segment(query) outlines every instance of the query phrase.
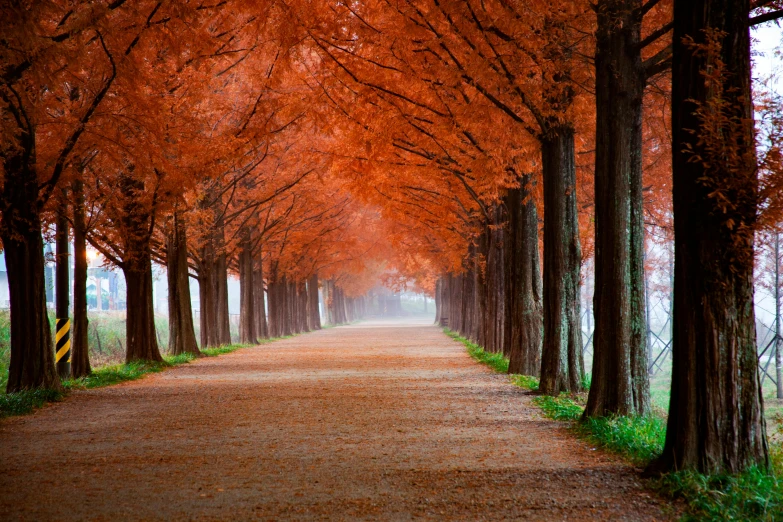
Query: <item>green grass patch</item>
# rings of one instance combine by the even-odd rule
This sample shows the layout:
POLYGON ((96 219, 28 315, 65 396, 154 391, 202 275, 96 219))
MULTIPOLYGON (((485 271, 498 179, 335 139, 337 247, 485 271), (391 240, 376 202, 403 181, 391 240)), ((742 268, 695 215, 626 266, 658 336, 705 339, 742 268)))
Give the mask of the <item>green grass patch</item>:
POLYGON ((572 427, 577 434, 596 445, 621 455, 637 465, 645 466, 662 452, 665 438, 666 420, 657 415, 605 417, 581 419, 585 407, 569 395, 563 394, 559 397, 543 396, 536 397, 532 400, 549 418, 565 421, 578 421, 572 427))
POLYGON ((512 374, 511 379, 512 383, 516 386, 533 391, 537 391, 539 386, 539 380, 535 377, 526 375, 518 374, 512 374))
POLYGON ((584 408, 567 395, 564 394, 558 397, 543 395, 534 398, 533 401, 543 411, 546 416, 555 420, 574 421, 579 419, 582 414, 584 408))
POLYGON ((157 362, 137 361, 131 363, 107 366, 95 370, 88 376, 77 379, 71 379, 67 380, 63 383, 66 389, 89 389, 113 385, 123 382, 135 380, 140 378, 147 374, 160 372, 164 369, 173 365, 167 362, 157 362))
POLYGON ((199 357, 195 354, 189 353, 184 353, 177 355, 164 355, 163 358, 169 365, 174 366, 184 364, 193 361, 199 357))
MULTIPOLYGON (((208 357, 213 357, 233 352, 239 349, 255 345, 246 344, 232 344, 230 345, 223 345, 216 347, 208 348, 201 350, 201 355, 208 357)), ((262 341, 263 342, 271 342, 273 339, 262 341)))
MULTIPOLYGON (((64 382, 65 388, 94 388, 113 385, 119 383, 138 379, 149 373, 156 373, 170 367, 188 363, 198 358, 198 356, 189 352, 177 355, 166 355, 163 362, 154 362, 140 361, 131 363, 107 366, 95 370, 89 376, 74 380, 68 380, 64 382)), ((201 351, 203 356, 212 357, 232 352, 252 345, 238 344, 233 344, 209 348, 201 351)))
POLYGON ((500 373, 507 373, 509 363, 508 359, 504 357, 502 353, 493 353, 487 352, 480 346, 452 331, 444 327, 444 333, 451 338, 460 342, 467 348, 469 355, 479 362, 486 365, 500 373))
POLYGON ((645 466, 662 452, 665 438, 666 420, 660 416, 652 415, 646 416, 587 418, 574 428, 592 442, 605 448, 622 455, 638 466, 645 466))
POLYGON ((0 418, 10 416, 27 414, 49 402, 55 402, 63 399, 67 392, 44 389, 35 389, 33 390, 25 390, 11 394, 4 394, 0 395, 0 418))
POLYGON ((783 484, 779 474, 772 473, 753 467, 738 475, 720 474, 707 476, 691 471, 683 471, 666 474, 659 481, 659 487, 662 493, 675 498, 682 498, 687 506, 687 513, 683 516, 683 520, 692 521, 778 521, 783 520, 783 484))

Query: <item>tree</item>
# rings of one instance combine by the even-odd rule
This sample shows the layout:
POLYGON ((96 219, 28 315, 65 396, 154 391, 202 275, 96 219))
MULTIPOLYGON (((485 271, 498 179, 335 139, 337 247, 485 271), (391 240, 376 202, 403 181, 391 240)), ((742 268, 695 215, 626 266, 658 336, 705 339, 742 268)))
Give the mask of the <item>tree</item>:
POLYGON ((59 388, 59 380, 55 374, 49 322, 46 313, 41 213, 59 184, 72 153, 115 79, 116 67, 104 40, 103 25, 124 2, 116 2, 72 18, 81 20, 75 26, 69 19, 74 12, 57 3, 35 4, 4 4, 0 13, 3 22, 2 31, 8 42, 0 55, 3 145, 1 149, 3 185, 0 195, 0 233, 7 262, 11 308, 11 358, 7 391, 12 392, 36 387, 59 388), (59 114, 60 125, 56 138, 46 127, 47 114, 59 114))
POLYGON ((664 46, 644 61, 642 53, 650 46, 660 46, 659 39, 671 31, 670 23, 652 31, 642 39, 642 19, 659 2, 653 1, 643 4, 641 0, 602 0, 596 4, 597 22, 595 62, 596 123, 595 182, 595 310, 594 359, 591 388, 584 416, 647 414, 650 410, 649 385, 647 366, 646 325, 644 279, 644 247, 642 159, 643 144, 642 119, 644 90, 648 79, 670 66, 670 47, 664 46))
POLYGON ((74 257, 73 292, 74 319, 73 323, 72 338, 71 374, 73 378, 80 378, 88 375, 92 372, 89 357, 87 303, 87 274, 88 264, 86 246, 85 202, 83 182, 80 177, 76 177, 72 182, 71 188, 73 204, 72 212, 73 218, 74 257))
POLYGON ((672 106, 675 252, 672 392, 663 456, 652 465, 652 470, 693 469, 703 473, 738 472, 752 465, 767 465, 768 453, 756 357, 755 319, 753 305, 753 237, 757 222, 759 195, 750 86, 750 42, 748 24, 749 0, 701 0, 689 2, 674 1, 674 28, 672 106))
POLYGON ((175 355, 186 353, 200 354, 195 335, 191 305, 186 226, 179 210, 175 208, 168 224, 166 250, 168 293, 169 330, 169 353, 175 355))
POLYGON ((509 373, 529 375, 539 375, 543 326, 542 289, 539 254, 538 216, 536 204, 530 190, 530 176, 522 176, 520 188, 509 189, 505 201, 509 217, 509 228, 506 251, 510 258, 506 265, 508 269, 508 280, 507 307, 510 311, 508 321, 509 373))

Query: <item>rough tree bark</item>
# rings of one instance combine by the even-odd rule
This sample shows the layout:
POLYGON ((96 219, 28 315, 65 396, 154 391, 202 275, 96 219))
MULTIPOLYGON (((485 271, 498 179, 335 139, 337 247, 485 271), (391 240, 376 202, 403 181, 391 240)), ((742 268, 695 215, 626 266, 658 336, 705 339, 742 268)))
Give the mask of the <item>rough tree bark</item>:
POLYGON ((642 21, 641 0, 600 0, 597 5, 596 53, 595 57, 596 77, 595 226, 595 284, 594 303, 595 321, 592 380, 584 416, 647 414, 650 410, 649 385, 645 336, 646 324, 644 300, 642 188, 642 102, 646 78, 639 47, 642 21))
POLYGON ((464 332, 463 336, 480 345, 482 336, 480 310, 480 300, 479 296, 482 289, 479 280, 478 270, 476 266, 477 256, 476 248, 470 254, 470 268, 464 273, 461 276, 463 284, 460 296, 461 302, 461 318, 464 332))
POLYGON ((307 285, 309 309, 309 326, 311 330, 321 330, 321 322, 319 309, 318 288, 318 274, 316 273, 309 278, 307 285))
MULTIPOLYGON (((475 337, 475 341, 479 346, 486 347, 488 339, 490 340, 491 336, 488 318, 487 271, 487 264, 489 248, 489 231, 486 226, 478 238, 478 244, 474 262, 475 286, 475 299, 470 302, 476 308, 474 328, 478 331, 475 337)), ((472 320, 474 316, 472 309, 469 314, 472 320)))
POLYGON ((254 308, 256 327, 256 331, 257 337, 264 339, 269 338, 269 332, 266 311, 266 304, 263 273, 263 260, 260 245, 254 255, 253 276, 253 284, 255 285, 254 296, 254 308))
POLYGON ((134 260, 123 263, 122 270, 125 277, 127 290, 126 351, 126 363, 143 360, 162 362, 163 360, 158 348, 154 319, 154 312, 152 282, 152 270, 150 258, 134 260))
POLYGON ((584 369, 581 342, 579 289, 581 252, 579 243, 576 200, 576 182, 574 156, 574 135, 571 127, 555 127, 541 139, 544 191, 544 275, 543 282, 544 328, 541 374, 539 389, 543 394, 556 395, 563 391, 570 392, 581 391, 584 369))
POLYGON ((753 289, 753 235, 757 212, 758 191, 750 84, 750 42, 748 24, 749 0, 674 0, 672 115, 673 145, 673 203, 675 244, 672 389, 665 444, 662 456, 650 466, 653 471, 694 469, 702 473, 738 472, 752 465, 768 466, 768 450, 757 364, 753 289), (705 82, 704 72, 721 73, 720 81, 705 82), (698 112, 699 108, 710 117, 707 121, 698 112), (686 39, 705 46, 696 47, 686 39), (717 200, 716 191, 725 199, 717 200))
POLYGON ((126 232, 124 254, 120 267, 125 277, 127 293, 126 332, 126 363, 139 360, 156 361, 163 361, 159 350, 154 320, 151 256, 151 238, 154 227, 154 208, 152 213, 137 203, 137 198, 145 189, 144 184, 130 174, 121 176, 120 187, 125 198, 121 215, 122 229, 126 232))
POLYGON ((166 240, 166 251, 168 294, 169 336, 168 350, 170 354, 175 355, 186 353, 200 354, 196 340, 192 313, 188 261, 187 240, 186 229, 179 210, 175 209, 169 223, 166 240))
POLYGON ((240 233, 240 239, 238 259, 240 282, 240 342, 244 344, 257 344, 256 318, 255 308, 256 300, 254 295, 256 287, 254 280, 254 265, 252 249, 251 232, 250 228, 246 227, 240 233))
POLYGON ((281 294, 282 298, 281 315, 281 335, 286 336, 292 335, 293 331, 292 327, 293 309, 293 300, 296 296, 292 294, 292 286, 287 276, 283 276, 281 284, 281 294))
POLYGON ((87 257, 83 182, 79 179, 72 181, 73 214, 74 258, 73 289, 73 309, 71 372, 73 379, 89 375, 91 371, 89 356, 87 304, 87 288, 88 264, 87 257))
POLYGON ((198 266, 199 300, 199 311, 200 333, 201 348, 213 347, 218 345, 216 333, 217 332, 215 306, 215 301, 213 293, 212 274, 212 266, 210 250, 211 245, 204 245, 201 250, 198 266))
POLYGON ((279 297, 279 283, 277 280, 277 273, 276 266, 274 263, 270 268, 270 272, 268 282, 268 305, 269 309, 268 322, 268 329, 270 337, 275 338, 281 336, 279 312, 280 310, 279 297))
MULTIPOLYGON (((7 393, 26 389, 41 388, 59 389, 61 385, 55 369, 50 325, 46 309, 43 243, 41 231, 40 209, 38 203, 38 182, 30 155, 18 154, 5 158, 5 181, 2 188, 2 219, 0 223, 0 232, 6 261, 11 311, 10 320, 11 340, 10 344, 11 352, 7 393)), ((23 139, 33 141, 33 135, 24 135, 23 139)), ((34 151, 33 144, 24 150, 34 151)))
POLYGON ((452 278, 450 273, 441 277, 440 284, 440 305, 439 320, 438 324, 442 327, 448 327, 453 330, 454 328, 451 321, 451 290, 450 283, 452 278))
POLYGON ((449 311, 448 318, 449 328, 462 336, 466 336, 463 319, 463 305, 462 298, 464 273, 458 274, 449 274, 447 279, 446 290, 446 297, 448 301, 447 311, 449 311))
POLYGON ((228 345, 232 343, 230 328, 230 321, 228 299, 228 264, 223 242, 223 230, 221 226, 219 233, 220 249, 216 257, 212 273, 213 273, 214 294, 216 298, 216 303, 215 310, 217 317, 217 340, 219 345, 228 345))
POLYGON ((203 245, 200 250, 198 269, 200 316, 201 344, 202 348, 231 344, 230 323, 228 304, 228 270, 225 250, 224 227, 222 213, 222 204, 219 198, 212 205, 212 212, 211 228, 203 245))
POLYGON ((442 274, 436 281, 435 288, 435 315, 434 324, 438 325, 441 321, 441 312, 442 308, 441 301, 441 293, 443 277, 442 278, 442 274))
POLYGON ((510 332, 509 347, 509 373, 513 373, 536 376, 540 375, 542 337, 543 331, 542 285, 540 269, 537 208, 528 188, 529 176, 522 176, 520 188, 510 190, 505 199, 509 221, 507 238, 509 242, 506 248, 507 255, 508 285, 506 310, 508 315, 507 321, 510 332))

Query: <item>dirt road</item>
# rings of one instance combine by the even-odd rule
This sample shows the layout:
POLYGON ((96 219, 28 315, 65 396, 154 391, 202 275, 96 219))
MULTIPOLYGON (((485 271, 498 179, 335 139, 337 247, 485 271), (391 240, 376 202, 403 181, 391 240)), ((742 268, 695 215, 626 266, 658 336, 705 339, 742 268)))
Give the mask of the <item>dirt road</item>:
POLYGON ((422 324, 367 322, 356 325, 329 329, 185 365, 131 383, 72 394, 65 402, 47 407, 29 416, 0 420, 0 520, 313 520, 421 520, 665 520, 665 505, 641 488, 635 471, 573 437, 555 423, 542 418, 526 393, 468 357, 462 345, 446 337, 438 328, 422 324))

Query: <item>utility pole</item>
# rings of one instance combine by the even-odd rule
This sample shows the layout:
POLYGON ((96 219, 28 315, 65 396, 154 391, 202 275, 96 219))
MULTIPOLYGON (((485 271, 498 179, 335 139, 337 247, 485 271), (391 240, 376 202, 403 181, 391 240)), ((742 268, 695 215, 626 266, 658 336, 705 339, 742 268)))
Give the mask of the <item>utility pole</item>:
POLYGON ((70 374, 70 343, 69 292, 70 288, 69 273, 69 232, 67 216, 67 192, 62 190, 56 222, 55 242, 56 246, 55 301, 56 326, 55 335, 55 358, 57 372, 61 378, 68 378, 70 374))

